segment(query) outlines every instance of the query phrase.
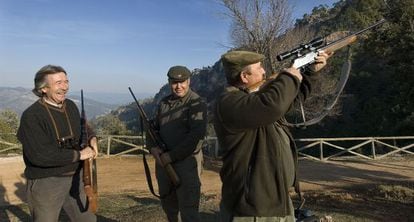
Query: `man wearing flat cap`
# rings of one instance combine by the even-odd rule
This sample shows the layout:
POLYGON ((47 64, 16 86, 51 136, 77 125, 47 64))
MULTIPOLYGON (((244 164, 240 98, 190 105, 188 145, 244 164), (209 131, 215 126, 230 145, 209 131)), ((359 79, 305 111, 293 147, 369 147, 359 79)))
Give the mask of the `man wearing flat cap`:
POLYGON ((156 173, 161 199, 162 207, 167 216, 169 222, 174 222, 178 221, 178 214, 180 212, 181 222, 195 222, 200 221, 199 213, 200 187, 199 169, 201 169, 201 165, 200 160, 202 156, 201 145, 206 132, 207 122, 207 107, 205 102, 194 92, 190 88, 190 80, 191 72, 185 66, 172 66, 167 73, 171 94, 163 98, 160 102, 154 122, 161 138, 166 145, 168 150, 164 153, 154 142, 149 139, 147 144, 151 153, 156 158, 156 173), (180 180, 180 185, 175 188, 166 173, 163 166, 170 163, 176 172, 180 180))
POLYGON ((257 84, 263 82, 266 73, 261 64, 266 57, 258 53, 247 51, 231 51, 222 55, 221 59, 228 85, 222 95, 217 99, 215 113, 215 128, 222 153, 223 164, 220 174, 222 182, 222 197, 220 205, 220 221, 295 221, 293 205, 288 192, 289 188, 294 186, 298 192, 297 167, 297 151, 292 137, 284 123, 284 116, 295 99, 304 99, 309 92, 310 86, 308 79, 314 77, 313 73, 325 66, 329 55, 321 51, 314 64, 311 68, 312 74, 306 72, 302 74, 298 69, 291 67, 283 70, 275 79, 267 81, 264 87, 258 88, 257 84))

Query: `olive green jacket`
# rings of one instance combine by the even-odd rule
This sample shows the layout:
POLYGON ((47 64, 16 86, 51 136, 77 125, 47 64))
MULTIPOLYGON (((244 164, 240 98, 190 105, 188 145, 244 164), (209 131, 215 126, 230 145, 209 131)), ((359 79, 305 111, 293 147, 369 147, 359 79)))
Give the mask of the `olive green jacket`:
POLYGON ((301 84, 297 78, 282 72, 277 78, 268 84, 258 92, 252 93, 230 86, 225 91, 217 100, 215 118, 215 129, 223 156, 223 166, 220 173, 222 184, 222 205, 234 216, 260 216, 265 217, 290 215, 294 213, 289 211, 289 201, 288 190, 293 184, 295 179, 297 162, 297 155, 295 146, 288 130, 280 124, 295 98, 304 98, 311 88, 306 78, 301 84))
MULTIPOLYGON (((205 136, 207 125, 207 107, 205 101, 190 89, 188 93, 183 98, 176 98, 172 95, 163 98, 159 105, 157 114, 154 120, 154 124, 162 140, 166 145, 168 150, 167 151, 173 163, 174 162, 182 160, 192 155, 196 148, 201 146, 201 142, 205 136)), ((156 146, 154 142, 149 137, 146 145, 150 148, 156 146)))

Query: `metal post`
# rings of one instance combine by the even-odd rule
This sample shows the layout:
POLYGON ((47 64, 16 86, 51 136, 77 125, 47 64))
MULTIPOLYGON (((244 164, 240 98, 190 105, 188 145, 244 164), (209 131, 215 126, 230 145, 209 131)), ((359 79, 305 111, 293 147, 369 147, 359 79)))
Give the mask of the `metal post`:
POLYGON ((217 137, 215 140, 215 158, 218 158, 219 154, 219 145, 217 137))
POLYGON ((323 161, 324 161, 323 152, 323 142, 321 139, 319 144, 320 148, 320 160, 323 161))
POLYGON ((371 144, 372 154, 374 161, 376 159, 376 155, 375 144, 375 140, 372 140, 371 144))
POLYGON ((111 156, 110 155, 110 151, 111 141, 112 136, 109 135, 107 141, 108 139, 107 144, 107 157, 111 156))

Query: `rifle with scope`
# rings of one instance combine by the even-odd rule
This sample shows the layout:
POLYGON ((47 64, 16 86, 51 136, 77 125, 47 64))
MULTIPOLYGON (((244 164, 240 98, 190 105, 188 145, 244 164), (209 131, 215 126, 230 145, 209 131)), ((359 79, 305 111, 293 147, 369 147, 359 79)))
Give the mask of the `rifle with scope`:
MULTIPOLYGON (((387 20, 383 19, 365 28, 337 40, 330 42, 327 41, 329 35, 325 37, 316 38, 307 43, 301 44, 297 47, 293 49, 287 51, 280 54, 276 57, 278 61, 282 61, 289 58, 293 58, 293 62, 292 67, 297 69, 302 68, 315 62, 315 58, 321 50, 329 54, 330 53, 340 49, 353 43, 356 41, 359 35, 384 23, 387 20)), ((264 84, 264 83, 277 77, 278 73, 276 73, 268 77, 264 80, 248 88, 251 89, 256 89, 264 84)))
POLYGON ((317 56, 319 51, 324 51, 328 54, 351 44, 357 40, 357 36, 371 29, 384 23, 386 19, 382 19, 366 28, 358 31, 349 35, 332 42, 326 42, 327 37, 321 38, 317 38, 305 44, 302 44, 298 47, 283 53, 277 55, 277 60, 282 61, 293 56, 296 56, 293 63, 293 67, 298 69, 309 64, 311 64, 315 61, 315 57, 317 56))

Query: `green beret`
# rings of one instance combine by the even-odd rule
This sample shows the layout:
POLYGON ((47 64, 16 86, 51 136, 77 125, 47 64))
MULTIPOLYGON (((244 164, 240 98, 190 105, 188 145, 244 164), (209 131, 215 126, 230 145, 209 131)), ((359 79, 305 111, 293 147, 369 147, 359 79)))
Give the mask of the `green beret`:
POLYGON ((189 69, 184 66, 174 66, 170 68, 167 74, 169 80, 178 81, 184 81, 188 79, 191 75, 191 73, 189 69))
POLYGON ((246 66, 259 62, 263 61, 265 57, 264 55, 253 52, 247 51, 231 51, 222 55, 221 59, 226 76, 227 80, 234 80, 246 66))

